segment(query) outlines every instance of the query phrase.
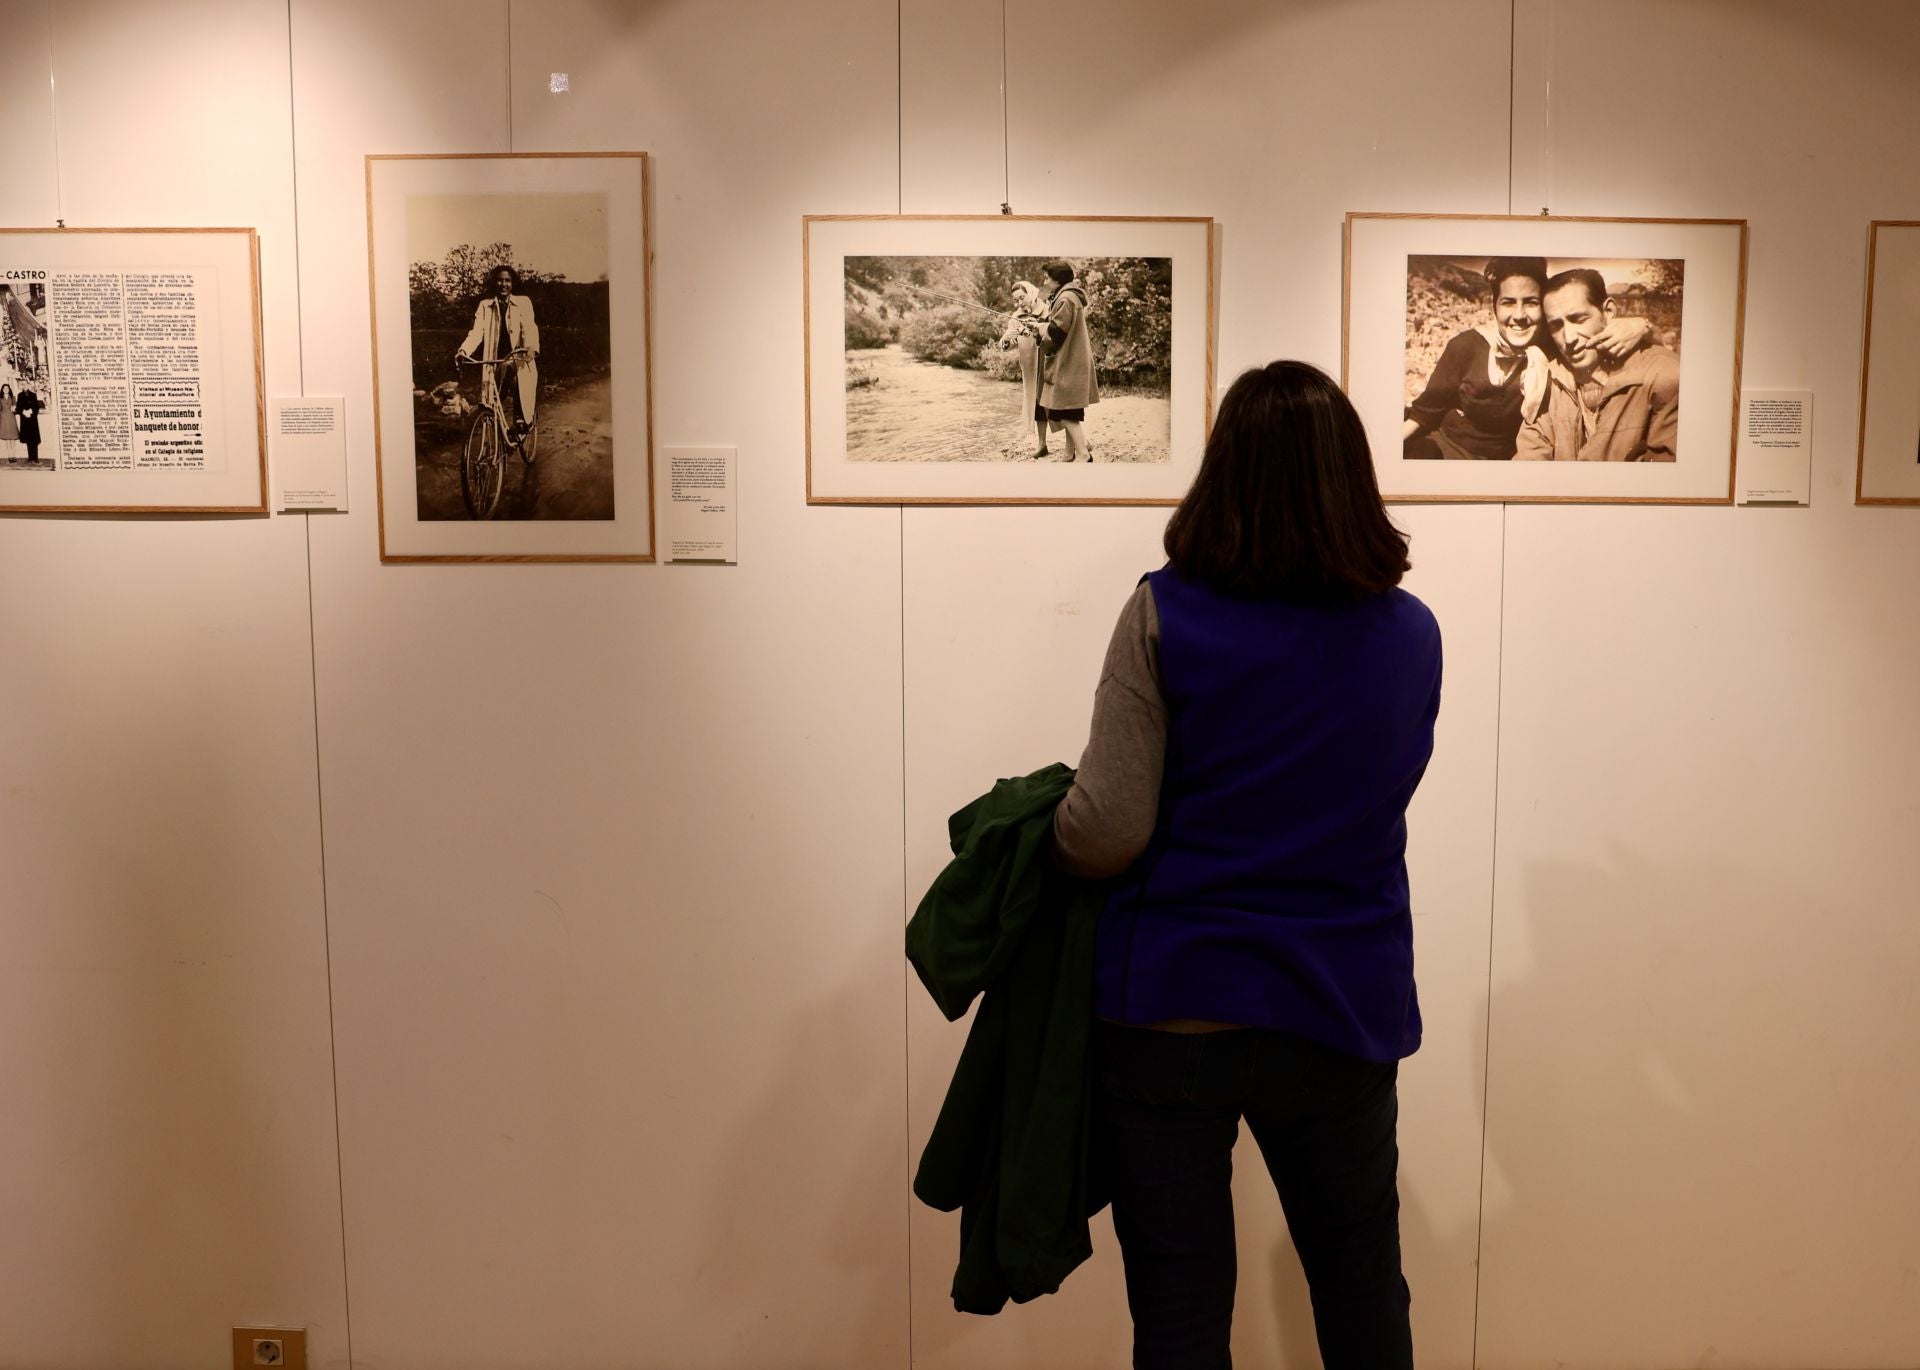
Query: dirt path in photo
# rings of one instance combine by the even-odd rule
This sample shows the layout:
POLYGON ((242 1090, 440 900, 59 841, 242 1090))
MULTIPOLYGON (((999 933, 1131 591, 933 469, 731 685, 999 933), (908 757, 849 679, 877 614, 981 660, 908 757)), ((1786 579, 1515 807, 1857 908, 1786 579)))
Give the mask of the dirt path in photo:
MULTIPOLYGON (((509 454, 506 485, 495 519, 538 520, 612 519, 614 511, 611 411, 611 377, 605 377, 546 394, 538 419, 539 437, 534 465, 526 466, 516 454, 509 454)), ((416 421, 416 482, 420 519, 468 519, 460 484, 460 460, 471 416, 452 421, 435 416, 416 421)))
MULTIPOLYGON (((898 346, 848 351, 849 389, 847 393, 847 444, 849 460, 885 462, 1031 461, 1035 443, 1035 427, 1021 415, 1021 383, 998 380, 988 374, 915 361, 898 346)), ((1096 461, 1149 462, 1169 460, 1170 401, 1165 397, 1118 393, 1089 408, 1085 428, 1096 461)), ((1048 438, 1053 460, 1065 459, 1065 436, 1055 432, 1048 438)))

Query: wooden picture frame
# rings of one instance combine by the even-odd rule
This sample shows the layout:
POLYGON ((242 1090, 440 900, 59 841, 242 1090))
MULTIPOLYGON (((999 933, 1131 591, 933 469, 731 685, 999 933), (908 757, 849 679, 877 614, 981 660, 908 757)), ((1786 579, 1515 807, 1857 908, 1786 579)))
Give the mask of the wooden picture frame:
POLYGON ((651 562, 656 559, 653 457, 650 160, 644 151, 367 155, 366 174, 380 556, 389 563, 651 562), (491 293, 504 264, 512 281, 504 298, 491 293))
POLYGON ((1861 373, 1861 407, 1855 490, 1855 505, 1920 506, 1920 221, 1876 220, 1870 225, 1861 373))
POLYGON ((0 229, 0 409, 0 513, 89 513, 262 514, 267 513, 266 440, 258 239, 252 227, 0 229))
POLYGON ((1367 427, 1383 496, 1394 502, 1559 502, 1722 505, 1733 500, 1748 234, 1745 220, 1352 212, 1343 229, 1342 382, 1367 427), (1497 313, 1489 266, 1517 258, 1547 276, 1536 291, 1515 274, 1497 313))
POLYGON ((1214 381, 1214 222, 1206 217, 944 215, 808 215, 802 221, 803 325, 806 397, 806 497, 809 504, 928 505, 1169 505, 1178 503, 1193 479, 1211 425, 1214 381), (1039 403, 1043 390, 1083 418, 1036 422, 1027 398, 1039 403), (1038 341, 1049 316, 1062 320, 1080 318, 1079 342, 1065 326, 1059 343, 1038 341), (1031 304, 1016 326, 1014 291, 1023 284, 1044 287, 1031 304), (1055 282, 1042 268, 1055 260, 1073 269, 1072 282, 1055 282), (1102 394, 1089 402, 1082 378, 1089 367, 1102 394), (1038 457, 1043 430, 1048 454, 1038 457))

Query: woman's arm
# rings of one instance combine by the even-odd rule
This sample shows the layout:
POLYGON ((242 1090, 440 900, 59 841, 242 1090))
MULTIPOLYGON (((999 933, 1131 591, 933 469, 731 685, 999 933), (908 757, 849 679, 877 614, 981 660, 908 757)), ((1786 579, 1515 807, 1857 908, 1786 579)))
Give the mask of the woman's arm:
POLYGON ((1429 432, 1438 425, 1447 413, 1458 407, 1460 386, 1466 376, 1475 351, 1473 340, 1480 336, 1470 330, 1457 335, 1449 341, 1421 393, 1406 409, 1404 419, 1415 426, 1410 430, 1403 427, 1403 437, 1411 437, 1415 431, 1429 432))
POLYGON ((1145 849, 1154 831, 1163 770, 1168 721, 1159 668, 1159 621, 1150 586, 1143 582, 1124 606, 1113 634, 1096 692, 1089 740, 1072 788, 1055 811, 1053 828, 1056 864, 1069 873, 1084 878, 1105 878, 1123 873, 1145 849))

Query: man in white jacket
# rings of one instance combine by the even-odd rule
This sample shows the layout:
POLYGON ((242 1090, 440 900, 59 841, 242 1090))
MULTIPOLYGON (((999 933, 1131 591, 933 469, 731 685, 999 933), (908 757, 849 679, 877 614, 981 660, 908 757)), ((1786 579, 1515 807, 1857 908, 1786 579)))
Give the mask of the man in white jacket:
MULTIPOLYGON (((472 328, 457 350, 456 360, 506 360, 516 352, 526 353, 515 365, 499 369, 511 372, 518 383, 519 408, 512 434, 517 443, 532 426, 536 407, 538 373, 539 335, 531 301, 519 292, 519 275, 513 266, 503 263, 488 273, 492 293, 478 303, 472 328)), ((496 384, 505 384, 505 377, 496 377, 496 384)))

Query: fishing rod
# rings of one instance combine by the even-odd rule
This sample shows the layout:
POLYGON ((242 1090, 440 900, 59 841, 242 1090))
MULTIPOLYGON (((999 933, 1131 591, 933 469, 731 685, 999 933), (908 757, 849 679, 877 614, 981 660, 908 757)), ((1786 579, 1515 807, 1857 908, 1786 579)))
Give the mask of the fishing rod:
POLYGON ((1002 318, 1015 311, 1009 309, 996 309, 959 297, 950 295, 910 281, 903 281, 899 283, 911 290, 915 290, 942 300, 991 315, 996 318, 1002 318))

